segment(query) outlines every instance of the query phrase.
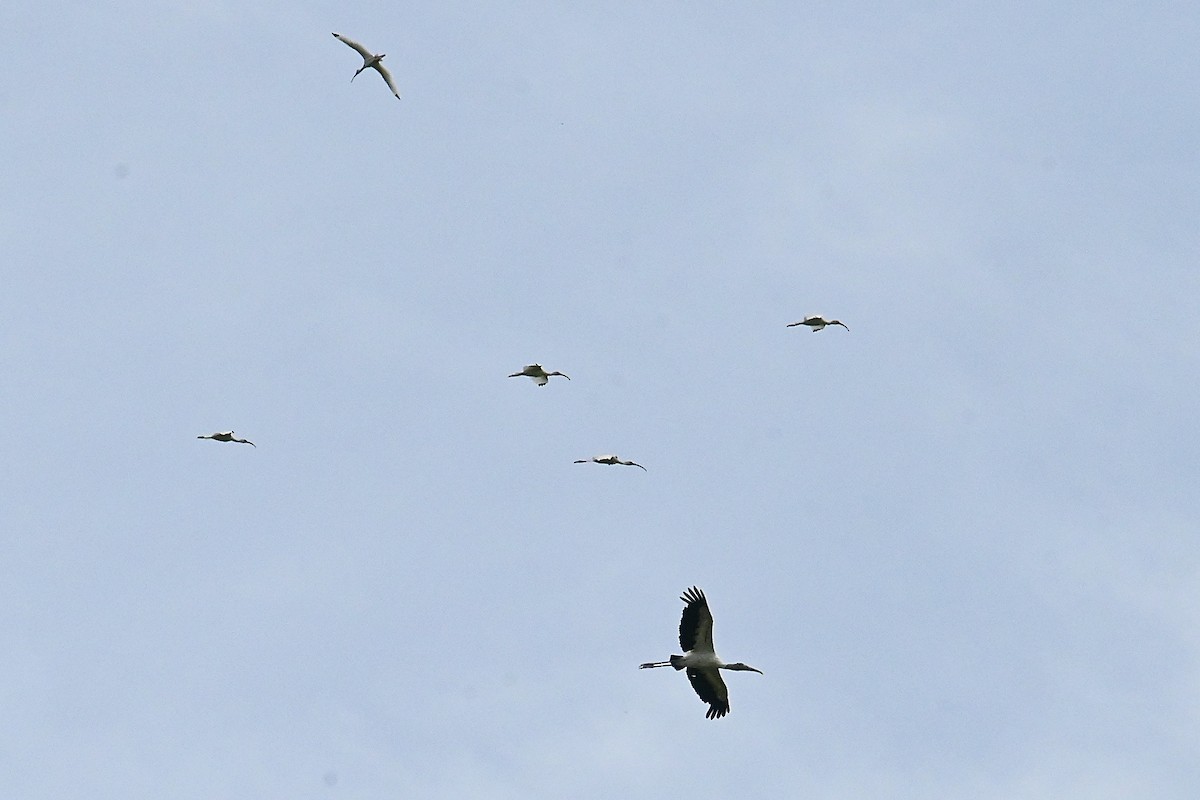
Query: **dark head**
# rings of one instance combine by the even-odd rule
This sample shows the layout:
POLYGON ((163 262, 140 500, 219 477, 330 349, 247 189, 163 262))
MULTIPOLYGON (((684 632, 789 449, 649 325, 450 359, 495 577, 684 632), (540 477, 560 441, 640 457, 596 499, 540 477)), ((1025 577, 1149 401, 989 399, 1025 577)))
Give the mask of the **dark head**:
POLYGON ((752 671, 762 675, 762 671, 740 662, 735 663, 724 665, 724 669, 736 671, 752 671))

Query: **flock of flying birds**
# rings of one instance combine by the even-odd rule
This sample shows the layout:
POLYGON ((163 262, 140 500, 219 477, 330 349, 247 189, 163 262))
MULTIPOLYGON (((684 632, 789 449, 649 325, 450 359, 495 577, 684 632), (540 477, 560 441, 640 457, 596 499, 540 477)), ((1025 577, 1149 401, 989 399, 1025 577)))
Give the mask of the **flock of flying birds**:
MULTIPOLYGON (((684 591, 680 599, 685 603, 679 627, 679 641, 684 655, 671 655, 667 661, 642 663, 640 669, 667 667, 686 671, 688 679, 699 698, 709 705, 706 719, 723 718, 730 710, 727 688, 720 674, 719 670, 763 672, 740 662, 726 663, 716 655, 712 640, 713 620, 704 593, 694 586, 684 591)), ((334 32, 334 37, 353 49, 363 57, 363 64, 354 74, 351 81, 368 68, 372 68, 380 74, 394 96, 399 99, 400 95, 389 72, 381 63, 386 54, 375 54, 359 43, 334 32)), ((507 377, 528 377, 539 387, 548 385, 550 377, 559 376, 571 380, 564 372, 546 370, 536 362, 507 377)), ((785 327, 808 326, 813 333, 835 325, 850 330, 841 321, 813 315, 785 327)), ((643 465, 608 454, 573 461, 577 464, 586 463, 632 466, 647 470, 643 465)), ((247 444, 256 448, 252 441, 236 437, 231 430, 196 437, 221 442, 247 444)))

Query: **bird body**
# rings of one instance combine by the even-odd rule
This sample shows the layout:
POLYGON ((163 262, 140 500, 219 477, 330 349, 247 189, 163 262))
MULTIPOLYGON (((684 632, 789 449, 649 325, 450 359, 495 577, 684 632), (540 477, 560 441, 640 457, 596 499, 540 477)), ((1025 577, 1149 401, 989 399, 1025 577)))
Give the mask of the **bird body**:
POLYGON ((357 70, 351 80, 353 82, 357 75, 366 69, 372 68, 379 72, 396 98, 400 100, 400 95, 395 86, 388 70, 380 63, 386 54, 374 54, 364 46, 359 43, 334 32, 333 36, 360 54, 364 61, 363 65, 357 70))
POLYGON ((543 386, 547 384, 550 376, 560 376, 570 380, 569 376, 558 371, 548 372, 539 364, 532 364, 526 366, 519 372, 511 374, 507 377, 529 377, 539 386, 543 386))
POLYGON ((239 439, 234 437, 234 431, 227 431, 225 432, 219 432, 208 435, 200 435, 196 437, 199 439, 209 439, 221 442, 229 442, 249 444, 253 447, 257 447, 254 443, 245 439, 239 439))
POLYGON ((574 463, 578 464, 591 462, 608 465, 620 465, 635 466, 647 471, 645 467, 632 461, 621 461, 617 455, 603 455, 595 456, 589 459, 585 459, 575 460, 574 463))
POLYGON ((808 326, 814 332, 821 330, 827 326, 837 325, 849 330, 848 327, 838 320, 828 320, 818 315, 807 317, 802 321, 789 324, 785 327, 794 327, 800 325, 808 326))
POLYGON ((760 670, 740 662, 726 663, 716 655, 712 640, 712 618, 704 593, 694 586, 684 592, 680 599, 685 603, 679 629, 680 646, 685 651, 683 655, 672 655, 667 661, 642 663, 639 668, 644 669, 670 666, 677 670, 686 670, 687 677, 697 695, 710 706, 705 718, 712 719, 721 718, 729 712, 728 690, 718 671, 722 669, 733 671, 752 671, 762 674, 760 670))

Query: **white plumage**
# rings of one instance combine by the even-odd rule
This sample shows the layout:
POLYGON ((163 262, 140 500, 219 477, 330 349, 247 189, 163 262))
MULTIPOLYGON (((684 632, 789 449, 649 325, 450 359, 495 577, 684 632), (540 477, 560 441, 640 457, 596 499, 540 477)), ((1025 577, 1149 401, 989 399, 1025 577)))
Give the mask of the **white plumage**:
POLYGON ((837 325, 849 330, 848 327, 838 320, 829 320, 817 315, 807 317, 801 321, 789 324, 785 327, 794 327, 800 325, 808 326, 814 332, 821 330, 827 326, 837 325))
POLYGON ((511 374, 507 377, 529 377, 539 386, 545 386, 548 382, 549 377, 554 376, 560 376, 570 380, 570 377, 563 373, 558 371, 548 372, 539 364, 526 365, 520 372, 511 374))
POLYGON ((679 630, 680 647, 686 652, 682 655, 672 655, 667 661, 642 663, 639 668, 644 669, 670 666, 677 670, 686 669, 688 678, 696 694, 710 706, 705 717, 711 720, 725 716, 730 710, 727 687, 719 673, 721 669, 736 671, 752 671, 762 674, 760 670, 739 662, 725 664, 716 654, 712 640, 713 621, 704 593, 694 586, 684 592, 680 599, 686 604, 682 614, 679 630))
POLYGON ((610 454, 595 456, 589 459, 585 459, 575 460, 574 463, 578 464, 591 462, 608 465, 620 465, 635 466, 647 471, 645 467, 632 461, 622 461, 618 456, 610 454))
POLYGON ((368 68, 373 68, 380 74, 395 97, 399 99, 400 95, 395 86, 391 75, 387 69, 380 63, 386 54, 374 54, 364 46, 359 43, 337 33, 332 33, 334 37, 356 51, 362 56, 364 63, 355 73, 351 80, 352 83, 359 73, 368 68))
POLYGON ((219 432, 208 435, 200 435, 196 437, 199 439, 209 439, 221 442, 229 442, 249 444, 253 447, 257 447, 254 443, 245 439, 239 439, 234 437, 234 431, 219 432))

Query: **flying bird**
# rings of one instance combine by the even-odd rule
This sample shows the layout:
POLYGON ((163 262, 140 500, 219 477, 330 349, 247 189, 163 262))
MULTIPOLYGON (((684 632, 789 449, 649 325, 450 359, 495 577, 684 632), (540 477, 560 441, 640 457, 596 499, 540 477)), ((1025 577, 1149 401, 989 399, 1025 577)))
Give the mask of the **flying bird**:
POLYGON ((792 327, 800 325, 804 325, 810 327, 813 332, 817 332, 827 326, 834 325, 838 325, 849 331, 848 327, 838 320, 828 320, 819 315, 817 316, 810 316, 799 322, 789 324, 785 327, 792 327))
POLYGON ((730 710, 727 688, 718 670, 763 672, 740 662, 726 664, 715 654, 712 641, 712 630, 713 622, 704 593, 694 586, 684 592, 680 599, 686 604, 682 614, 679 630, 679 641, 685 655, 672 655, 668 661, 643 663, 639 668, 644 669, 670 666, 677 670, 686 669, 688 678, 694 690, 701 700, 709 704, 709 708, 705 715, 708 720, 725 716, 730 710))
POLYGON ((197 436, 198 439, 210 439, 221 442, 230 442, 247 444, 256 447, 254 443, 245 439, 239 439, 234 437, 234 431, 228 431, 224 432, 218 432, 207 436, 203 435, 197 436))
POLYGON ((547 385, 549 376, 561 376, 570 380, 569 376, 557 371, 552 372, 548 372, 539 364, 532 364, 524 367, 520 372, 509 375, 508 377, 530 377, 539 386, 547 385))
POLYGON ((395 86, 388 70, 380 63, 386 54, 373 54, 364 46, 338 33, 332 33, 333 36, 360 54, 364 60, 363 66, 357 70, 352 78, 351 82, 363 71, 368 68, 373 68, 379 72, 396 98, 400 100, 400 95, 395 86))
POLYGON ((620 465, 635 466, 647 471, 645 467, 632 461, 621 461, 618 456, 609 454, 610 455, 603 455, 595 456, 589 459, 580 459, 573 462, 577 464, 593 462, 608 465, 620 465))

